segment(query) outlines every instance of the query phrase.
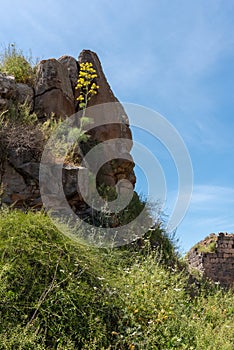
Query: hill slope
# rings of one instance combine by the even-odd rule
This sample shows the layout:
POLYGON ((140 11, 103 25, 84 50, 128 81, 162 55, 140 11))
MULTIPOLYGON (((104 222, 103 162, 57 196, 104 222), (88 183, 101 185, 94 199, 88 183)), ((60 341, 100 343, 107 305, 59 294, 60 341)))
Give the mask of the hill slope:
POLYGON ((188 287, 188 276, 174 268, 168 268, 160 262, 159 253, 152 252, 142 253, 127 249, 106 251, 89 248, 73 242, 62 236, 45 215, 2 210, 0 220, 0 280, 0 339, 1 349, 137 349, 227 349, 233 349, 234 329, 234 296, 230 292, 226 292, 213 285, 201 285, 196 292, 196 297, 192 297, 188 287))

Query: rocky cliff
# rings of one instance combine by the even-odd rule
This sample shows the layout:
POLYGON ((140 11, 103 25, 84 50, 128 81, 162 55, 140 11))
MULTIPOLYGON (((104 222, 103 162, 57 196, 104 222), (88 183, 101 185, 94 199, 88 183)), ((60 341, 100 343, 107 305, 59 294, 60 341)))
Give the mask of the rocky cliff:
MULTIPOLYGON (((41 61, 37 66, 35 79, 32 86, 16 82, 14 78, 0 73, 0 115, 14 106, 26 103, 30 106, 31 113, 36 113, 39 124, 50 118, 67 118, 80 110, 76 99, 79 92, 75 89, 78 79, 80 63, 85 62, 91 62, 97 73, 96 83, 100 86, 98 93, 90 102, 88 106, 94 106, 115 101, 116 105, 109 113, 116 114, 118 123, 106 123, 90 130, 90 143, 97 144, 110 139, 127 139, 126 145, 122 143, 122 151, 125 156, 105 163, 99 171, 97 179, 98 185, 104 185, 114 187, 119 180, 126 179, 134 186, 135 182, 134 163, 130 154, 132 137, 127 117, 123 108, 118 102, 108 83, 97 55, 93 51, 83 50, 80 54, 78 60, 69 56, 63 56, 58 59, 53 58, 41 61)), ((39 169, 40 161, 45 142, 44 136, 35 126, 27 127, 21 125, 16 121, 0 132, 0 178, 2 202, 15 207, 22 207, 27 206, 39 208, 42 206, 39 185, 39 169)), ((64 164, 63 178, 64 192, 71 206, 76 210, 82 208, 82 199, 77 191, 76 181, 78 171, 83 171, 79 165, 64 164)), ((103 111, 103 119, 107 121, 109 117, 108 110, 103 111)), ((89 117, 95 119, 95 113, 89 117)))

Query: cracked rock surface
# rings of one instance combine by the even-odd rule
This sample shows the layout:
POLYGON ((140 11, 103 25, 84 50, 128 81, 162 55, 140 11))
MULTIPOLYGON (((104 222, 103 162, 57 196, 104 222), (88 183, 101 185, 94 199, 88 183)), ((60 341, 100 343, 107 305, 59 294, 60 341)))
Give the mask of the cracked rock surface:
POLYGON ((74 102, 74 97, 68 70, 66 68, 64 65, 55 59, 47 59, 49 60, 44 60, 39 63, 37 69, 37 76, 35 86, 35 111, 39 118, 48 117, 53 113, 55 116, 64 117, 72 115, 75 111, 74 102))

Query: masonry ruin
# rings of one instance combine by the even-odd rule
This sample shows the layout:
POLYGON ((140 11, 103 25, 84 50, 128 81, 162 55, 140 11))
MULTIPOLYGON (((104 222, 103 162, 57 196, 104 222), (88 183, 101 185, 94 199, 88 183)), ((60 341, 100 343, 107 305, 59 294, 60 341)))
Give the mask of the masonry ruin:
POLYGON ((203 241, 194 246, 188 253, 188 261, 190 270, 197 270, 202 273, 203 276, 212 280, 216 282, 220 283, 221 286, 234 288, 234 234, 230 234, 221 232, 218 235, 212 234, 203 241), (208 246, 213 247, 212 251, 210 251, 208 246))

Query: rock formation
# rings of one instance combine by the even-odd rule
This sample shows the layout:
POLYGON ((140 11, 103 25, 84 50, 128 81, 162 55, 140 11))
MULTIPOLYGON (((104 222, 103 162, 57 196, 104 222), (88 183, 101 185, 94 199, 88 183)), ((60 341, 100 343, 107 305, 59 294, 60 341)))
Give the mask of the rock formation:
POLYGON ((16 85, 14 77, 10 76, 6 76, 5 74, 0 73, 0 111, 4 111, 5 109, 9 108, 10 102, 16 98, 16 85))
MULTIPOLYGON (((78 61, 80 63, 91 62, 97 73, 97 83, 100 87, 97 95, 94 96, 90 101, 89 106, 93 106, 113 102, 113 105, 109 106, 110 110, 108 112, 108 106, 103 106, 104 108, 98 113, 101 113, 103 121, 108 120, 110 112, 118 122, 118 124, 107 124, 93 129, 90 133, 92 140, 95 140, 97 143, 112 139, 120 139, 120 138, 129 140, 133 139, 130 131, 128 118, 122 106, 118 103, 119 101, 114 95, 103 72, 98 56, 94 52, 87 50, 83 50, 79 56, 78 61)), ((121 141, 122 153, 124 155, 128 154, 128 160, 124 159, 119 159, 114 162, 108 162, 101 169, 97 180, 99 184, 105 183, 110 186, 114 186, 120 179, 127 179, 130 183, 135 184, 135 176, 133 171, 134 163, 129 153, 131 149, 131 142, 122 143, 121 141)), ((97 111, 96 109, 90 109, 88 116, 95 120, 97 111)), ((105 151, 108 152, 107 148, 105 151)))
POLYGON ((79 71, 79 67, 78 63, 75 58, 65 55, 58 59, 58 63, 59 61, 65 68, 68 72, 68 74, 71 84, 73 92, 74 94, 75 92, 75 88, 77 84, 77 80, 79 71))
POLYGON ((16 86, 16 100, 21 104, 25 103, 25 102, 33 108, 34 100, 34 92, 33 88, 29 86, 26 84, 21 83, 17 83, 16 86))
MULTIPOLYGON (((128 119, 124 110, 113 93, 103 72, 100 61, 95 53, 85 49, 80 55, 78 61, 69 56, 63 56, 57 60, 49 58, 38 63, 34 86, 18 83, 16 84, 14 77, 0 73, 0 115, 13 104, 21 104, 27 102, 30 106, 32 112, 36 112, 40 123, 53 116, 63 118, 68 117, 77 112, 79 108, 76 99, 78 92, 75 88, 79 72, 79 63, 88 61, 92 63, 98 74, 97 83, 100 87, 98 93, 90 102, 90 106, 95 106, 104 103, 114 102, 117 104, 110 110, 103 108, 103 120, 108 120, 110 113, 115 113, 118 123, 100 126, 90 131, 90 143, 97 144, 110 139, 127 139, 126 145, 123 141, 119 146, 124 157, 104 164, 98 174, 97 183, 114 187, 119 180, 126 179, 134 186, 135 182, 134 163, 130 155, 132 135, 128 123, 128 119)), ((28 126, 27 130, 23 127, 18 126, 9 131, 8 139, 0 133, 0 181, 2 202, 20 207, 24 206, 41 207, 41 202, 38 181, 40 159, 44 145, 43 135, 38 132, 35 136, 35 129, 28 126)), ((71 206, 82 207, 82 199, 76 189, 75 179, 81 167, 67 164, 64 168, 63 180, 64 190, 71 206)), ((108 147, 103 152, 108 153, 108 147)), ((95 114, 88 117, 95 118, 95 114)))
POLYGON ((37 73, 35 85, 35 111, 39 118, 48 118, 53 114, 59 117, 67 117, 75 113, 74 102, 74 95, 73 93, 68 69, 61 63, 55 59, 47 59, 49 60, 44 60, 39 63, 37 69, 37 73))

